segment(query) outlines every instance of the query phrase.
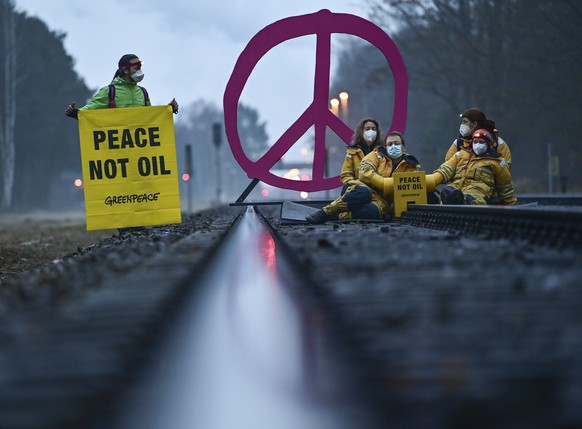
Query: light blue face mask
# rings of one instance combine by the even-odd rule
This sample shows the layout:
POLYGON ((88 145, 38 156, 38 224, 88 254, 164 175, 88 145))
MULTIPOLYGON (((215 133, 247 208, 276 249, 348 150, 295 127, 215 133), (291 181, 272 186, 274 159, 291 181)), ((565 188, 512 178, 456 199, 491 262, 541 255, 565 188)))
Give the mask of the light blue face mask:
POLYGON ((387 153, 390 158, 395 159, 399 158, 402 154, 402 145, 399 145, 393 144, 387 148, 387 153))

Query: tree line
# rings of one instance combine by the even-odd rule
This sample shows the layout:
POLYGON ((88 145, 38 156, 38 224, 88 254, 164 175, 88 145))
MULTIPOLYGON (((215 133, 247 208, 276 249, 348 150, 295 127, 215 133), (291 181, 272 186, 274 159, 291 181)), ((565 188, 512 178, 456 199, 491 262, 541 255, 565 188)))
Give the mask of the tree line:
MULTIPOLYGON (((409 151, 418 156, 426 170, 433 170, 443 162, 445 152, 458 133, 460 112, 470 107, 479 107, 496 122, 500 134, 509 144, 513 154, 512 172, 518 193, 547 192, 549 170, 548 147, 559 157, 559 169, 552 172, 559 191, 582 192, 582 171, 579 167, 582 156, 575 134, 582 120, 582 103, 578 100, 582 90, 582 45, 579 30, 582 26, 582 3, 571 0, 370 0, 370 20, 384 29, 396 43, 403 57, 409 77, 409 97, 406 135, 409 151)), ((386 129, 390 126, 393 98, 393 81, 386 59, 369 43, 351 39, 343 49, 331 93, 344 90, 350 92, 350 120, 354 126, 359 118, 370 116, 378 118, 386 129)))
POLYGON ((79 170, 80 153, 77 129, 71 125, 63 114, 63 107, 73 100, 87 99, 91 92, 74 71, 74 60, 66 52, 63 46, 64 34, 50 31, 43 21, 15 11, 13 0, 0 0, 0 21, 2 25, 0 32, 0 120, 0 210, 29 209, 39 207, 46 208, 51 206, 51 199, 58 197, 53 191, 53 185, 61 179, 65 171, 79 170))
MULTIPOLYGON (((42 20, 16 11, 13 0, 0 0, 0 211, 24 211, 35 209, 81 208, 83 203, 82 190, 74 187, 73 180, 81 177, 81 160, 77 125, 63 114, 65 107, 74 100, 88 100, 98 88, 88 88, 84 81, 74 70, 74 60, 66 51, 63 44, 66 34, 50 30, 42 20)), ((224 122, 221 108, 200 99, 190 106, 183 105, 175 126, 180 174, 186 170, 185 147, 189 143, 193 150, 191 192, 199 205, 208 206, 219 198, 223 201, 235 199, 250 181, 235 161, 222 135, 222 144, 214 149, 212 141, 212 124, 224 122), (222 176, 223 188, 217 189, 217 168, 222 176)), ((261 120, 257 111, 249 106, 239 105, 239 133, 250 153, 261 153, 267 146, 266 124, 261 120)), ((187 192, 185 183, 181 182, 182 191, 187 192)))

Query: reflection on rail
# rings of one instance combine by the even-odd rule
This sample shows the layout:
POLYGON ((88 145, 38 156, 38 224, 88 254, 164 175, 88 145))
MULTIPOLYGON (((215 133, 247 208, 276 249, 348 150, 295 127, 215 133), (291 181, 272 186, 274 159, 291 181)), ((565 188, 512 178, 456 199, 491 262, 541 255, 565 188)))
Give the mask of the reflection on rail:
POLYGON ((261 223, 252 208, 248 208, 233 235, 224 246, 224 251, 212 266, 195 301, 178 325, 180 329, 172 337, 162 358, 162 370, 153 375, 131 400, 131 411, 123 420, 121 427, 146 429, 167 427, 172 429, 201 428, 294 428, 367 428, 367 413, 352 396, 357 390, 351 390, 345 380, 336 377, 338 365, 326 339, 324 319, 300 294, 287 273, 280 275, 284 263, 278 255, 273 238, 261 223))

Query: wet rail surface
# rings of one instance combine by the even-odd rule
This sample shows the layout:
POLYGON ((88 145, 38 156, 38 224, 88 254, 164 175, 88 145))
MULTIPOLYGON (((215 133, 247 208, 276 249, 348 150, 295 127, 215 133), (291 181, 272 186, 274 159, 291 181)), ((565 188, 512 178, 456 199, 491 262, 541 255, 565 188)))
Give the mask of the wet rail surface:
POLYGON ((2 286, 0 365, 0 428, 70 428, 89 427, 95 421, 114 412, 125 388, 139 378, 140 368, 149 362, 149 351, 154 348, 183 296, 190 292, 186 286, 202 272, 231 226, 235 213, 212 210, 202 215, 194 215, 182 225, 154 229, 145 236, 141 234, 124 239, 114 237, 82 251, 75 256, 24 274, 2 286))
POLYGON ((262 223, 252 208, 248 208, 224 244, 220 257, 213 262, 200 284, 197 299, 187 306, 160 359, 168 371, 154 370, 137 393, 132 394, 127 407, 129 412, 114 426, 124 429, 152 429, 166 427, 174 429, 271 428, 331 429, 336 428, 373 428, 379 424, 362 391, 361 380, 346 380, 345 362, 329 334, 326 319, 304 293, 300 277, 291 271, 268 229, 262 223))
MULTIPOLYGON (((573 427, 582 424, 582 290, 582 257, 579 247, 536 245, 525 239, 460 232, 452 227, 430 230, 404 221, 332 223, 317 226, 280 224, 276 213, 259 209, 270 225, 265 229, 251 212, 250 223, 225 219, 194 232, 147 258, 141 268, 107 274, 91 271, 89 260, 80 269, 103 283, 62 307, 46 326, 34 326, 33 335, 24 335, 17 347, 0 350, 0 428, 20 428, 231 427, 233 417, 238 427, 290 427, 366 427, 433 428, 497 427, 520 428, 573 427)), ((72 267, 58 267, 61 278, 49 271, 35 277, 66 280, 72 267)), ((108 250, 115 267, 126 257, 116 246, 108 250)), ((138 249, 138 254, 153 241, 146 236, 138 249)))

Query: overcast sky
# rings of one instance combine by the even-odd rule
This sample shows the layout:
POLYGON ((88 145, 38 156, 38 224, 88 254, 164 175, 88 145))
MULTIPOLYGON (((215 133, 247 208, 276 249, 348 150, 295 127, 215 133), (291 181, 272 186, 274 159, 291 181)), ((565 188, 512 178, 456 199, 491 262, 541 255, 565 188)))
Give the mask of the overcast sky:
MULTIPOLYGON (((239 55, 251 38, 264 27, 283 18, 311 13, 324 9, 366 17, 365 0, 193 0, 108 0, 90 1, 68 0, 15 0, 17 10, 42 19, 51 30, 66 33, 65 48, 74 59, 76 70, 90 88, 96 89, 109 83, 116 69, 119 58, 126 53, 135 53, 143 60, 145 77, 142 83, 147 89, 154 104, 165 104, 175 97, 183 108, 199 98, 214 102, 221 108, 224 89, 239 55)), ((262 119, 267 121, 270 138, 273 142, 297 117, 311 101, 315 59, 315 36, 309 36, 291 40, 277 46, 260 61, 243 92, 241 101, 258 109, 262 119)), ((341 44, 341 38, 332 38, 332 54, 341 44)), ((84 104, 83 100, 76 100, 79 106, 84 104)))

